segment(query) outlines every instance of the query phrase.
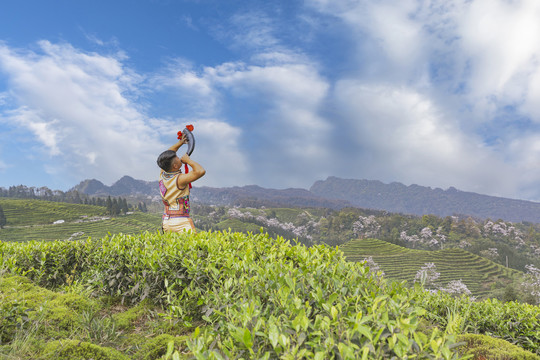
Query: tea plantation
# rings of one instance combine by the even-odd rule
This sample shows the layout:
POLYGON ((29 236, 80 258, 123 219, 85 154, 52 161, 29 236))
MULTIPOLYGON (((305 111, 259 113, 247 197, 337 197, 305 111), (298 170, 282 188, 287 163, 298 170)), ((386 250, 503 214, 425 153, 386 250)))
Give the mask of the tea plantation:
POLYGON ((516 270, 504 267, 485 258, 470 253, 461 249, 449 249, 434 251, 430 251, 410 249, 375 239, 357 239, 340 246, 347 259, 353 261, 361 261, 370 256, 385 274, 389 278, 406 281, 412 284, 419 269, 427 263, 434 263, 440 276, 437 282, 441 287, 453 280, 462 280, 474 297, 486 297, 490 291, 492 286, 495 282, 504 283, 511 283, 519 279, 522 273, 516 270))
POLYGON ((360 359, 540 359, 540 308, 532 305, 500 302, 495 300, 475 302, 465 297, 456 298, 443 294, 430 294, 418 286, 411 287, 382 278, 359 263, 348 261, 339 249, 321 245, 312 246, 292 245, 281 237, 272 238, 265 234, 246 234, 230 232, 205 232, 161 235, 158 231, 134 235, 116 235, 78 241, 56 241, 0 242, 0 358, 15 359, 360 359))
POLYGON ((18 241, 41 240, 45 241, 58 240, 77 240, 89 238, 100 238, 111 233, 137 234, 146 231, 153 231, 159 229, 161 220, 160 215, 137 212, 132 214, 113 217, 106 215, 105 208, 100 206, 74 204, 37 200, 0 198, 0 202, 7 220, 6 226, 0 230, 0 241, 18 241))
MULTIPOLYGON (((104 207, 29 200, 0 198, 7 220, 6 228, 0 230, 0 359, 360 359, 540 359, 540 307, 496 300, 474 301, 466 297, 455 298, 443 293, 431 294, 412 282, 417 270, 427 262, 434 262, 441 275, 439 282, 462 279, 475 296, 483 297, 492 283, 510 281, 519 273, 462 250, 423 251, 408 249, 373 239, 355 240, 336 248, 325 245, 307 247, 290 243, 282 237, 259 233, 260 226, 252 225, 252 233, 221 231, 162 235, 159 231, 160 215, 139 213, 108 217, 104 207), (368 255, 372 257, 386 274, 382 278, 361 263, 368 255)), ((272 212, 282 223, 298 217, 298 210, 277 209, 272 212)), ((228 224, 231 228, 243 226, 238 219, 230 218, 228 224)))

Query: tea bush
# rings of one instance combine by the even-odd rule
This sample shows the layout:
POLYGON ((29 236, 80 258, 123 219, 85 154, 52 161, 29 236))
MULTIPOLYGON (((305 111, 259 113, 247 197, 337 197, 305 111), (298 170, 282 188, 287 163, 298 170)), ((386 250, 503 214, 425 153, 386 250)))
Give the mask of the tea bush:
MULTIPOLYGON (((148 299, 166 309, 165 317, 180 322, 192 332, 185 344, 196 358, 243 358, 384 359, 421 358, 460 359, 455 335, 468 331, 491 333, 536 351, 538 340, 533 328, 537 325, 536 308, 514 304, 518 316, 503 327, 494 328, 498 311, 506 311, 505 307, 495 302, 474 303, 465 298, 456 300, 444 294, 428 295, 420 287, 410 288, 403 283, 389 282, 359 263, 349 262, 338 249, 322 245, 307 247, 299 245, 293 246, 281 237, 271 238, 266 234, 245 234, 229 232, 201 232, 197 234, 162 234, 155 232, 134 236, 118 234, 98 240, 14 243, 0 242, 0 273, 9 272, 24 275, 44 286, 51 288, 73 283, 92 289, 96 295, 115 297, 131 305, 148 299), (463 316, 471 309, 478 314, 468 318, 463 316), (426 327, 423 319, 431 320, 432 325, 426 327), (449 309, 455 309, 455 315, 449 314, 449 309)), ((508 320, 514 310, 508 307, 508 320)))
POLYGON ((427 334, 417 331, 419 319, 425 312, 415 300, 415 294, 402 285, 391 283, 370 274, 362 265, 346 261, 340 251, 324 246, 311 247, 292 246, 282 238, 272 239, 265 234, 251 235, 227 232, 220 233, 172 234, 147 233, 140 236, 117 235, 94 241, 37 243, 0 243, 2 254, 0 263, 4 269, 31 277, 41 284, 52 287, 71 281, 83 281, 101 293, 118 297, 133 303, 149 298, 168 307, 170 317, 182 319, 186 326, 197 324, 202 328, 188 345, 194 353, 218 357, 256 357, 269 358, 282 357, 347 358, 358 352, 364 358, 386 358, 410 355, 456 358, 451 349, 453 338, 437 330, 427 334))
POLYGON ((504 339, 536 354, 540 354, 540 307, 516 302, 502 302, 496 299, 490 299, 480 302, 473 302, 468 297, 454 298, 445 293, 430 294, 424 293, 424 305, 427 311, 426 316, 445 327, 457 314, 461 320, 460 327, 462 331, 480 334, 485 334, 504 339))

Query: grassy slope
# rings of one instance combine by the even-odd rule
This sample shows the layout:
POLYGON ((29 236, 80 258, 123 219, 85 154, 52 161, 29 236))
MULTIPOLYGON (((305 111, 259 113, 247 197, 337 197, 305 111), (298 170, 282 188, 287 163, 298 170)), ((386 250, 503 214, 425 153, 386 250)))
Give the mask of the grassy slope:
POLYGON ((440 274, 439 283, 444 286, 451 280, 462 280, 474 296, 481 297, 488 293, 492 284, 496 282, 509 282, 521 275, 519 271, 504 267, 491 261, 473 254, 461 249, 448 249, 436 251, 415 250, 406 248, 376 239, 357 239, 349 242, 339 247, 350 261, 362 261, 367 257, 372 256, 373 260, 378 264, 387 277, 400 280, 405 280, 412 283, 418 270, 426 263, 434 263, 437 270, 440 274))
POLYGON ((110 233, 136 234, 144 231, 154 231, 160 228, 160 215, 154 214, 137 213, 110 218, 104 215, 106 211, 104 207, 88 205, 53 202, 38 200, 0 198, 0 205, 3 209, 7 220, 5 228, 0 230, 0 241, 21 241, 40 240, 47 241, 72 239, 100 238, 110 233), (65 220, 63 224, 52 224, 58 220, 65 220))

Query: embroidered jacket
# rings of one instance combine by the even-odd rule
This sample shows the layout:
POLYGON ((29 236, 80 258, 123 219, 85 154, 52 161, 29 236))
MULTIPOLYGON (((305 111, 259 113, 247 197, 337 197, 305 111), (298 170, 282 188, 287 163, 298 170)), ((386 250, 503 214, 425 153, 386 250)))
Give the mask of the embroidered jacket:
POLYGON ((187 184, 184 189, 179 189, 177 186, 177 177, 182 173, 179 171, 170 173, 162 170, 160 174, 159 188, 163 203, 165 207, 164 210, 163 218, 166 219, 173 217, 189 217, 190 210, 189 197, 189 187, 187 184))

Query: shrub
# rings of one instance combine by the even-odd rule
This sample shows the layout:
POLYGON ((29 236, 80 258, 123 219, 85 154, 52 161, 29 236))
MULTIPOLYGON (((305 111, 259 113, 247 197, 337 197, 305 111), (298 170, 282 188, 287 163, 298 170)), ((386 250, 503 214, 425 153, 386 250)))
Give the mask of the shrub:
POLYGON ((45 347, 42 353, 43 359, 70 360, 86 360, 90 359, 97 360, 129 360, 129 358, 121 353, 112 348, 108 348, 77 340, 59 340, 48 343, 45 347))
POLYGON ((474 334, 466 334, 458 336, 458 339, 466 343, 461 352, 468 355, 473 355, 475 359, 506 360, 540 360, 540 357, 522 349, 521 348, 501 339, 492 338, 484 335, 474 334))
POLYGON ((185 349, 186 347, 186 337, 175 337, 167 334, 163 334, 157 336, 153 339, 146 343, 138 352, 134 357, 135 359, 148 360, 154 360, 161 359, 167 352, 168 344, 172 341, 175 348, 181 347, 185 349))
MULTIPOLYGON (((292 246, 281 237, 274 239, 265 234, 244 234, 227 232, 188 234, 160 234, 156 232, 135 236, 117 235, 94 241, 16 244, 0 242, 0 272, 7 271, 26 275, 47 286, 54 287, 72 280, 90 287, 98 294, 117 297, 128 303, 136 304, 146 299, 166 307, 166 317, 183 322, 184 326, 195 329, 186 344, 194 356, 201 358, 299 358, 330 359, 347 358, 378 359, 411 357, 454 359, 459 357, 455 335, 466 329, 471 332, 490 334, 510 340, 531 351, 539 351, 539 308, 515 303, 503 304, 494 300, 476 303, 465 297, 455 299, 447 294, 427 294, 421 287, 409 288, 403 283, 390 282, 371 272, 361 264, 346 261, 340 250, 321 245, 308 248, 300 245, 292 246), (442 327, 420 327, 423 317, 442 327)), ((170 338, 159 342, 170 347, 170 338)), ((85 308, 74 299, 73 304, 85 308)))
POLYGON ((516 302, 508 302, 504 303, 496 299, 490 299, 480 302, 475 302, 466 297, 454 298, 448 294, 440 292, 436 294, 424 294, 425 299, 424 304, 427 311, 426 317, 446 328, 454 314, 459 314, 462 321, 461 328, 473 333, 489 335, 507 340, 523 348, 536 354, 540 354, 540 331, 540 307, 516 302))

